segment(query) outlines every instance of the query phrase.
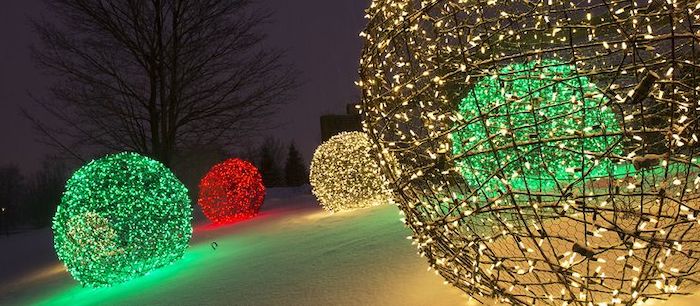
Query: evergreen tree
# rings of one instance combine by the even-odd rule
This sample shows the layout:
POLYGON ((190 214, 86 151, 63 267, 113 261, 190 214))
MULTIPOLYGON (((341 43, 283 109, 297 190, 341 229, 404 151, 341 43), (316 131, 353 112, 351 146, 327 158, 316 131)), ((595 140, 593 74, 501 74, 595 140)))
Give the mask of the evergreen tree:
POLYGON ((288 155, 285 167, 285 173, 286 185, 294 187, 300 186, 308 182, 308 175, 300 153, 295 147, 293 143, 289 147, 288 155))
POLYGON ((278 163, 275 152, 275 143, 272 139, 268 139, 262 144, 260 151, 260 161, 259 168, 263 181, 264 185, 267 187, 278 187, 284 185, 283 179, 283 174, 278 163))

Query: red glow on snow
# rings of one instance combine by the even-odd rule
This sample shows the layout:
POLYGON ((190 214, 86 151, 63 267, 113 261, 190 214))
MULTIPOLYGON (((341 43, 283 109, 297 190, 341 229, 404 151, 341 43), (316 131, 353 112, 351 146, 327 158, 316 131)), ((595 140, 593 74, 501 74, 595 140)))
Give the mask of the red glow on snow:
POLYGON ((253 217, 243 217, 236 219, 227 219, 227 221, 222 223, 208 223, 197 226, 194 229, 194 233, 210 231, 216 230, 236 224, 241 222, 246 221, 253 219, 254 215, 253 217))
POLYGON ((257 215, 265 197, 265 190, 260 173, 256 167, 250 163, 241 159, 233 158, 216 165, 204 176, 199 185, 200 189, 198 203, 206 217, 215 225, 229 224, 249 219, 257 215))
POLYGON ((194 233, 200 233, 209 231, 213 231, 238 225, 243 224, 248 221, 259 220, 284 216, 288 210, 282 209, 274 209, 276 210, 265 211, 261 212, 256 215, 252 217, 245 217, 237 219, 233 219, 229 222, 225 223, 206 223, 195 226, 193 230, 194 233))

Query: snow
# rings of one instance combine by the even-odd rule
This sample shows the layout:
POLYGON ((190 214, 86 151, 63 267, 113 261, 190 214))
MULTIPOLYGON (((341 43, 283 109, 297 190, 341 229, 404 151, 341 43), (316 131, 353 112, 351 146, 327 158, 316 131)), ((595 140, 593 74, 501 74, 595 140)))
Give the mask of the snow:
POLYGON ((416 254, 416 250, 406 238, 410 233, 400 222, 397 208, 389 205, 335 214, 323 211, 307 189, 270 188, 261 214, 254 219, 222 227, 215 227, 204 223, 196 226, 191 246, 182 260, 137 279, 108 288, 83 288, 71 278, 54 254, 50 230, 46 229, 0 238, 0 305, 31 304, 56 305, 62 304, 79 305, 174 305, 289 305, 464 305, 468 297, 455 288, 444 284, 442 278, 427 270, 427 262, 416 254))
MULTIPOLYGON (((276 188, 270 189, 260 215, 254 219, 222 227, 216 227, 203 223, 196 225, 191 247, 183 259, 170 266, 157 270, 146 276, 108 288, 83 288, 73 280, 56 258, 49 228, 0 238, 0 305, 21 305, 28 304, 53 305, 317 305, 478 305, 459 290, 444 284, 443 279, 427 269, 425 259, 419 257, 407 237, 411 233, 399 222, 398 208, 388 205, 342 213, 331 214, 322 210, 307 189, 276 188)), ((669 302, 651 302, 647 305, 673 304, 680 306, 699 305, 700 295, 673 297, 669 302)))

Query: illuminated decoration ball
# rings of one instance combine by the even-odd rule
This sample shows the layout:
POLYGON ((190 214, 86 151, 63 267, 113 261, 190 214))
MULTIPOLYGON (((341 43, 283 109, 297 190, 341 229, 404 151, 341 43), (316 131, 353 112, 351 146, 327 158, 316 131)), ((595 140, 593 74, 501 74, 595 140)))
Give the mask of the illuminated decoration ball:
POLYGON ((265 189, 261 175, 256 167, 249 162, 236 158, 232 158, 213 166, 200 182, 200 190, 198 203, 209 220, 216 224, 223 224, 250 218, 257 215, 265 197, 265 189))
POLYGON ((458 104, 459 115, 472 120, 451 135, 453 155, 460 157, 456 163, 469 185, 474 186, 485 183, 481 188, 484 195, 493 196, 506 190, 503 178, 514 190, 550 191, 560 187, 563 182, 571 182, 581 178, 582 172, 575 169, 586 168, 588 177, 603 177, 617 172, 624 176, 625 167, 608 158, 582 158, 576 149, 580 148, 600 154, 609 150, 613 154, 620 155, 624 152, 619 144, 621 128, 614 112, 608 107, 609 101, 601 91, 587 77, 575 75, 574 67, 555 60, 544 60, 509 65, 499 70, 497 75, 481 78, 458 104), (589 133, 588 137, 577 137, 582 129, 589 133), (484 109, 491 111, 484 116, 484 109), (543 144, 540 139, 550 140, 543 144))
POLYGON ((514 305, 626 305, 693 292, 700 273, 700 223, 700 171, 698 133, 700 129, 699 54, 696 45, 700 35, 695 26, 700 20, 700 8, 695 1, 553 1, 373 0, 367 11, 368 25, 361 35, 366 41, 360 62, 363 127, 378 152, 389 152, 394 162, 387 162, 386 154, 378 154, 383 175, 387 178, 420 252, 448 282, 482 302, 491 299, 514 305))
POLYGON ((135 153, 119 153, 95 160, 77 170, 68 181, 53 221, 54 244, 58 256, 75 279, 85 286, 96 287, 113 285, 144 275, 153 270, 172 263, 182 257, 192 235, 191 219, 192 211, 186 187, 164 165, 157 161, 135 153))
POLYGON ((329 211, 334 212, 358 208, 363 208, 388 203, 391 198, 390 192, 380 174, 378 163, 371 154, 372 146, 366 134, 361 132, 344 132, 332 137, 317 148, 313 156, 310 169, 310 180, 312 191, 324 208, 329 211))

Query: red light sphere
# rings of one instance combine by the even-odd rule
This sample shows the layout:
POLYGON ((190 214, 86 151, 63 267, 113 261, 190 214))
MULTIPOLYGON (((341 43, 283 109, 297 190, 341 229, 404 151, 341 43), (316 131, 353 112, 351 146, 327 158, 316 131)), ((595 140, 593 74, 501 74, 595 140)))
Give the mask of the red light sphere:
POLYGON ((265 190, 259 170, 248 161, 232 158, 213 166, 200 182, 199 187, 199 198, 198 202, 206 217, 215 224, 223 224, 250 218, 258 213, 265 196, 265 190))

